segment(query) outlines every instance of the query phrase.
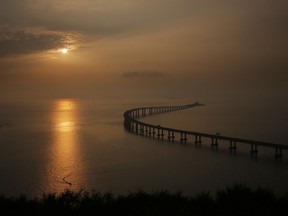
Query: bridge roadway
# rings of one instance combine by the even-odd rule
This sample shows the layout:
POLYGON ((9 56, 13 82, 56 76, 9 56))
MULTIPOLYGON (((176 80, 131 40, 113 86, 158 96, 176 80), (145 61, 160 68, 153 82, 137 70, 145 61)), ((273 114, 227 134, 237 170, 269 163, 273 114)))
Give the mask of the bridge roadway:
POLYGON ((151 137, 156 137, 159 139, 166 139, 170 141, 175 141, 176 137, 180 137, 179 141, 182 143, 186 143, 188 140, 188 136, 194 137, 194 143, 197 145, 201 145, 202 141, 202 138, 207 138, 211 139, 211 147, 216 149, 219 144, 219 141, 226 141, 230 142, 230 151, 236 151, 238 143, 251 145, 250 155, 256 156, 258 152, 258 146, 261 146, 275 149, 275 159, 280 159, 283 157, 282 150, 288 150, 288 146, 279 144, 251 140, 238 138, 233 137, 223 136, 219 134, 212 134, 190 131, 182 130, 154 125, 142 122, 138 120, 139 118, 158 114, 180 110, 185 109, 203 105, 197 102, 197 103, 180 106, 172 106, 150 107, 146 107, 133 109, 129 110, 124 113, 124 125, 127 130, 133 133, 150 136, 151 137))

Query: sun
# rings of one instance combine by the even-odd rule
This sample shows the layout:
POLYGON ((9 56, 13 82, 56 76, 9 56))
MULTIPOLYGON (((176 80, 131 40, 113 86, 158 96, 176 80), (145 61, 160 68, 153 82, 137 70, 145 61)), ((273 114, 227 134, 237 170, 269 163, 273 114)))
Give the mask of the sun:
POLYGON ((64 48, 62 49, 61 50, 62 54, 64 54, 68 53, 68 49, 64 48))

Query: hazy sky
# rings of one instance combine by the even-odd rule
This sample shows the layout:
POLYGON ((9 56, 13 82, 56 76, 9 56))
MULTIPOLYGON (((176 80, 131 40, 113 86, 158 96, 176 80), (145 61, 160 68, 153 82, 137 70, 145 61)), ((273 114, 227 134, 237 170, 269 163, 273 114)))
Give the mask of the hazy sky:
POLYGON ((199 100, 207 96, 226 97, 276 98, 280 102, 288 98, 288 0, 282 0, 173 0, 20 0, 0 0, 0 98, 4 99, 9 98, 45 96, 72 97, 115 97, 119 98, 140 97, 190 97, 199 100), (64 48, 69 51, 65 54, 61 52, 64 48))

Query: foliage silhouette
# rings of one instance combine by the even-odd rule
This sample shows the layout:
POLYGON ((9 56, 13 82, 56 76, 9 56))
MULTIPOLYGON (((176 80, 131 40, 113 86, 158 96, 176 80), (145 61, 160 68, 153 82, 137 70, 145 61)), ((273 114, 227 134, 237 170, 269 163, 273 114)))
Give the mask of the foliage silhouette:
POLYGON ((209 193, 204 192, 194 196, 184 196, 181 192, 173 193, 166 191, 161 191, 148 193, 141 190, 124 195, 115 196, 111 193, 103 193, 82 190, 76 191, 67 190, 59 194, 53 193, 45 194, 41 197, 29 199, 24 195, 17 197, 12 197, 0 196, 0 215, 6 216, 23 215, 35 216, 66 215, 72 216, 85 215, 123 215, 127 216, 134 215, 148 216, 152 215, 163 216, 182 215, 186 216, 191 215, 199 216, 208 215, 254 215, 282 215, 286 210, 288 203, 288 195, 287 193, 280 197, 276 197, 272 191, 265 188, 258 188, 254 190, 243 184, 234 184, 232 187, 228 186, 223 190, 219 190, 213 198, 209 193))

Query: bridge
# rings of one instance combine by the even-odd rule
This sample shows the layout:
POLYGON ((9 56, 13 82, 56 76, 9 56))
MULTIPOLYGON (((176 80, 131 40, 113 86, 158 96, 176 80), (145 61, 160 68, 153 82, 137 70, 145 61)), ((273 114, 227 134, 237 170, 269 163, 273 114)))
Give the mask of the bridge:
POLYGON ((217 148, 221 140, 230 143, 229 150, 232 152, 236 152, 238 144, 242 144, 251 145, 250 154, 253 156, 257 156, 259 146, 263 147, 272 148, 276 151, 274 156, 277 160, 283 158, 282 150, 288 150, 288 146, 279 144, 258 141, 225 136, 218 134, 212 134, 190 131, 182 130, 154 125, 142 122, 138 120, 140 118, 179 110, 186 109, 203 105, 197 102, 192 104, 177 106, 167 106, 147 107, 137 108, 129 110, 124 113, 124 125, 126 129, 130 132, 140 135, 148 136, 154 138, 171 141, 179 141, 182 143, 187 143, 189 139, 193 141, 196 146, 201 146, 203 138, 211 140, 211 148, 217 148))

